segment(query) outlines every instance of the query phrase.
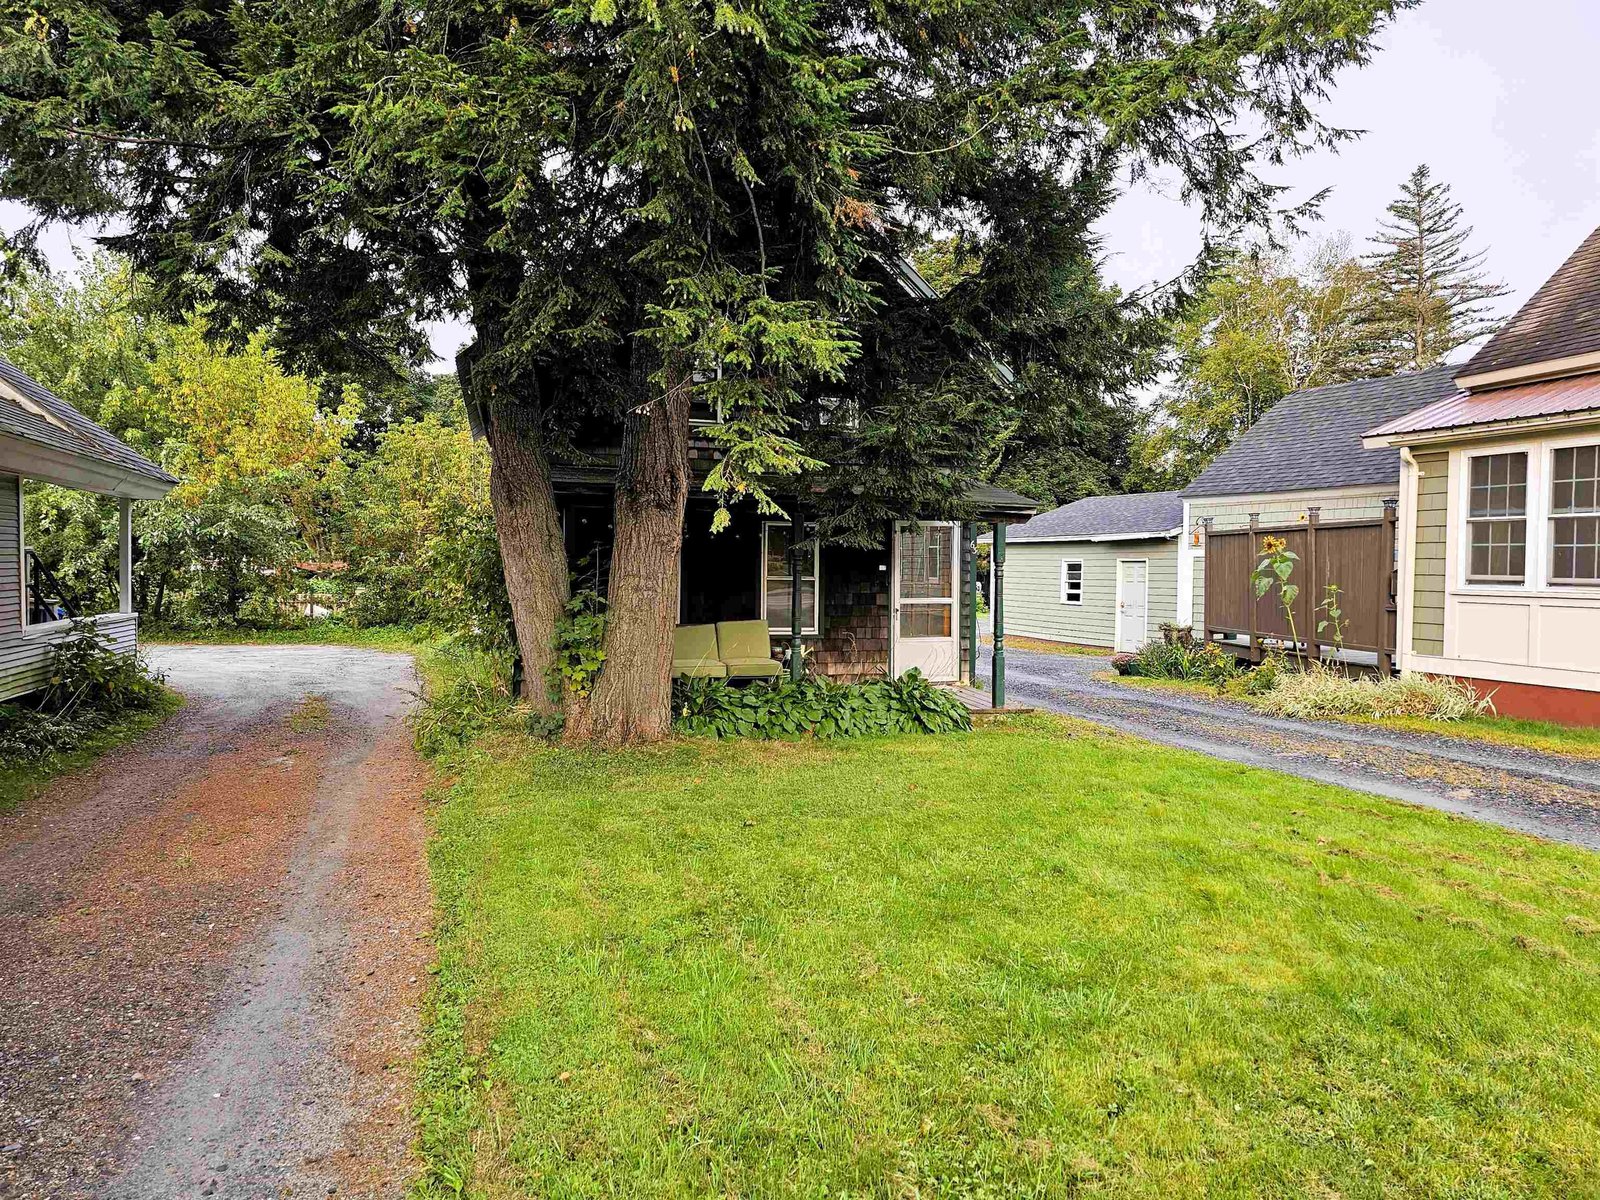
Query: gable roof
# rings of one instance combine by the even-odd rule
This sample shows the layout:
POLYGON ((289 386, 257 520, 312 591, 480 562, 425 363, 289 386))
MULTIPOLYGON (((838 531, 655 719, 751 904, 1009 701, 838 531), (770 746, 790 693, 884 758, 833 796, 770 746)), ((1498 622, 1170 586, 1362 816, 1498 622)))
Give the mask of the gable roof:
POLYGON ((1534 365, 1600 353, 1600 229, 1596 229, 1493 337, 1457 372, 1461 380, 1534 365))
POLYGON ((137 477, 163 493, 179 481, 154 464, 0 356, 0 433, 82 460, 86 459, 122 477, 137 477))
POLYGON ((1178 491, 1087 497, 1035 517, 1007 532, 1007 542, 1028 541, 1117 540, 1176 536, 1183 524, 1182 502, 1178 491))
POLYGON ((1456 393, 1455 367, 1445 364, 1419 372, 1302 390, 1283 398, 1209 465, 1182 494, 1186 497, 1270 494, 1399 482, 1400 467, 1397 449, 1364 449, 1361 437, 1366 431, 1456 393))

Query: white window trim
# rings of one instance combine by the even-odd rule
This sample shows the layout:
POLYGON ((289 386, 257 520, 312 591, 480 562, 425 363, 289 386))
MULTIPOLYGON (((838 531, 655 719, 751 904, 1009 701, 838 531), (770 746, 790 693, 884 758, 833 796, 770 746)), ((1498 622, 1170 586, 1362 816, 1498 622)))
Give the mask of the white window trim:
POLYGON ((1559 450, 1600 445, 1600 435, 1591 435, 1587 439, 1553 441, 1546 443, 1545 452, 1547 484, 1543 504, 1543 535, 1547 556, 1545 573, 1542 577, 1546 587, 1564 589, 1593 595, 1600 586, 1600 580, 1570 580, 1556 581, 1550 576, 1554 569, 1555 551, 1555 520, 1562 518, 1593 518, 1600 513, 1600 494, 1596 498, 1596 508, 1579 512, 1557 514, 1554 510, 1554 458, 1559 450))
POLYGON ((1084 578, 1085 560, 1064 558, 1060 562, 1060 571, 1059 592, 1060 602, 1064 605, 1083 606, 1084 578), (1068 569, 1071 565, 1078 567, 1077 599, 1070 598, 1068 584, 1068 569))
POLYGON ((1498 443, 1490 443, 1452 450, 1450 463, 1454 481, 1451 494, 1448 576, 1452 593, 1471 596, 1592 597, 1597 594, 1597 585, 1550 583, 1549 578, 1553 557, 1553 529, 1550 494, 1555 450, 1598 443, 1595 432, 1498 443), (1471 460, 1481 456, 1519 452, 1528 454, 1528 495, 1525 537, 1527 547, 1524 580, 1520 583, 1473 582, 1468 577, 1470 562, 1471 460))
MULTIPOLYGON (((759 567, 760 577, 760 615, 765 621, 768 610, 768 578, 793 580, 787 575, 769 577, 767 573, 769 529, 780 526, 786 529, 791 527, 788 522, 764 522, 762 526, 761 555, 759 567)), ((820 543, 814 539, 811 546, 812 568, 811 574, 802 576, 802 581, 808 577, 813 581, 816 600, 814 610, 816 622, 801 629, 802 636, 815 636, 819 635, 823 601, 820 570, 820 543)), ((775 634, 792 634, 792 626, 774 627, 769 623, 769 632, 775 634)))
POLYGON ((1537 454, 1531 446, 1485 448, 1466 452, 1463 467, 1464 500, 1460 525, 1462 586, 1495 591, 1525 589, 1530 579, 1535 577, 1536 558, 1533 533, 1533 518, 1538 506, 1535 489, 1543 479, 1536 466, 1537 454), (1476 580, 1471 578, 1471 532, 1474 522, 1516 523, 1516 516, 1475 518, 1471 514, 1471 477, 1475 461, 1482 458, 1520 455, 1525 456, 1525 508, 1522 516, 1524 543, 1524 571, 1522 580, 1476 580))

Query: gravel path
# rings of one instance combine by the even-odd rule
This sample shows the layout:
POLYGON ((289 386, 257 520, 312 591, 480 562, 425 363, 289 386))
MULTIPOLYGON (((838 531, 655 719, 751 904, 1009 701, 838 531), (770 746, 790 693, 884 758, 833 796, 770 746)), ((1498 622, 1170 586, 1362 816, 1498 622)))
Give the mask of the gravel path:
POLYGON ((51 788, 0 826, 0 1105, 0 1195, 152 1197, 398 1196, 409 1171, 408 1062, 416 1044, 418 1006, 429 949, 422 793, 427 774, 411 750, 403 719, 416 684, 409 657, 341 647, 157 647, 151 658, 188 701, 167 727, 51 788))
MULTIPOLYGON (((1034 706, 1082 718, 1140 737, 1248 765, 1259 766, 1447 811, 1560 841, 1600 850, 1600 762, 1441 736, 1267 717, 1242 701, 1197 697, 1094 678, 1110 670, 1110 657, 1058 654, 1008 648, 1006 655, 1007 702, 1034 706)), ((980 666, 985 689, 988 685, 990 650, 985 648, 980 666)))

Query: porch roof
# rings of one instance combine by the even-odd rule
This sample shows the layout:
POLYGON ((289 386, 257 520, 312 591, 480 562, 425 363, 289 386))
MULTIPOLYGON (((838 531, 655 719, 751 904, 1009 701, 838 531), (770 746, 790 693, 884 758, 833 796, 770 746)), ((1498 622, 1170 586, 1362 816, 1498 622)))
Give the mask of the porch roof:
POLYGON ((154 498, 166 494, 178 481, 0 356, 0 443, 0 470, 90 491, 140 498, 154 498))

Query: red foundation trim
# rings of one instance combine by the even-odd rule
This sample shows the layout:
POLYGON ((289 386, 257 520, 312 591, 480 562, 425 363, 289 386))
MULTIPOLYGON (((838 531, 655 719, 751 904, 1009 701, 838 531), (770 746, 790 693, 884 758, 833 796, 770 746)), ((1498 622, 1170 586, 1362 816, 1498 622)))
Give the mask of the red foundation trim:
POLYGON ((1472 685, 1482 695, 1492 696, 1495 713, 1504 716, 1582 726, 1600 726, 1600 692, 1493 680, 1462 676, 1455 676, 1472 685))

